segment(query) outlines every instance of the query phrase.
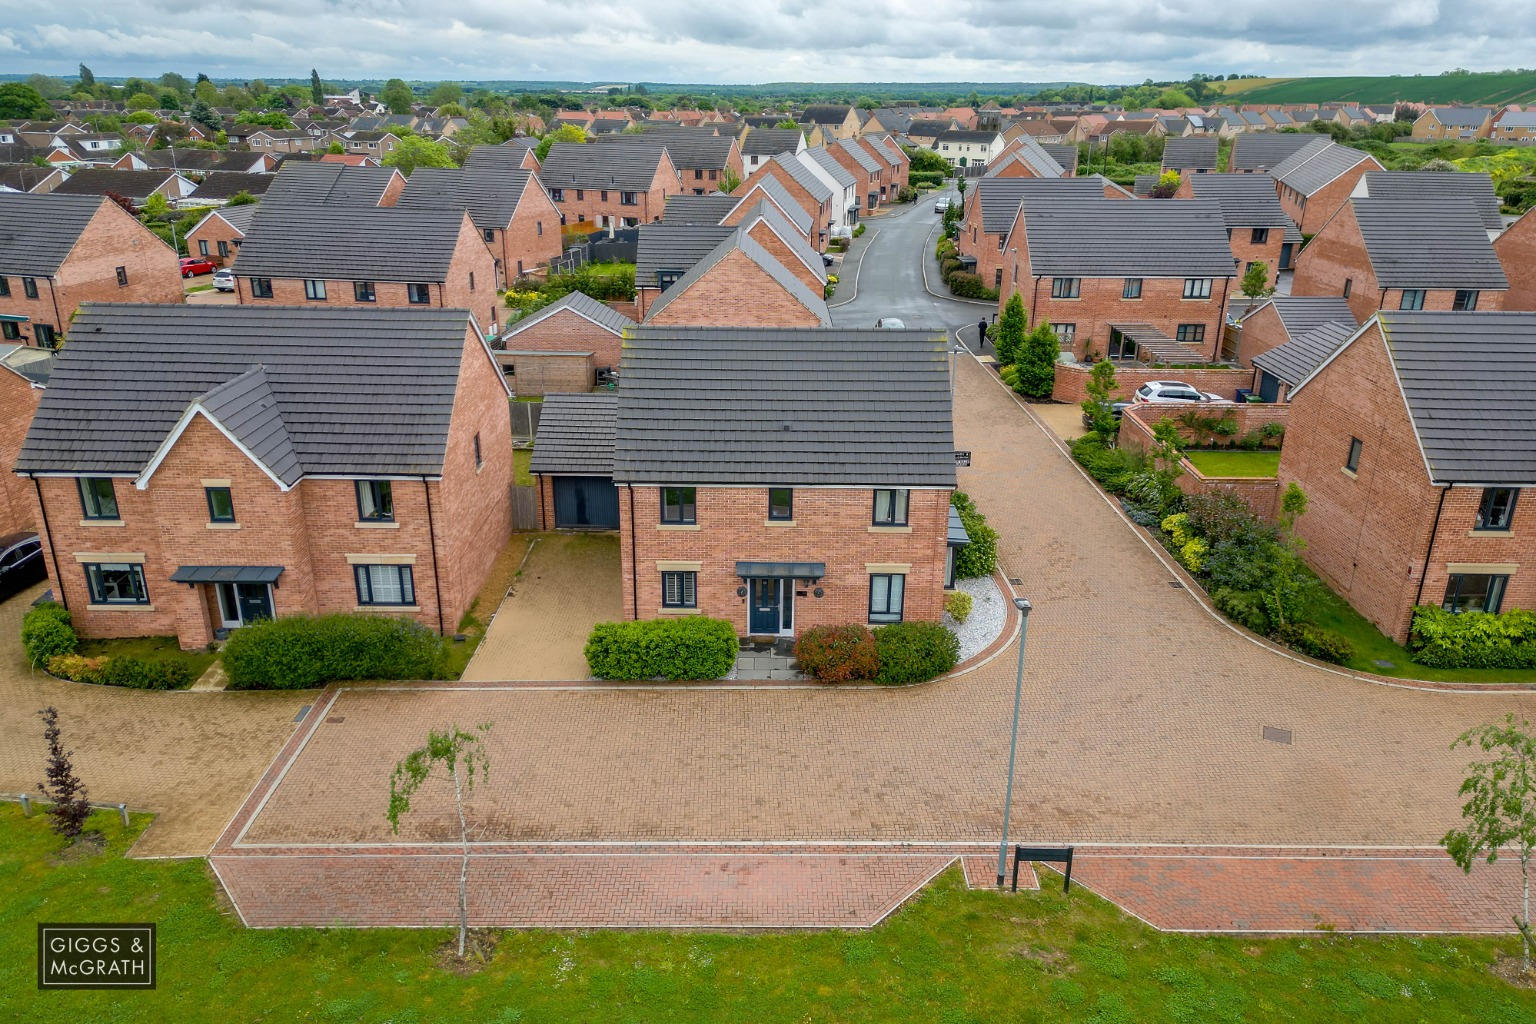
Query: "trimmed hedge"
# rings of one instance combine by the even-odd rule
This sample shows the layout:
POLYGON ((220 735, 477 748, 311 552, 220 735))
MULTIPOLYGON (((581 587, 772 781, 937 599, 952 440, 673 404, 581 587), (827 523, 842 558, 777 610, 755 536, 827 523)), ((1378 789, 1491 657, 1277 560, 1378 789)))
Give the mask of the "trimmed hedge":
POLYGON ((796 642, 795 655, 800 669, 823 683, 839 683, 876 678, 879 668, 879 659, 874 638, 869 629, 859 623, 850 625, 813 627, 804 631, 796 642))
POLYGON ((879 660, 879 670, 874 682, 883 685, 902 685, 927 681, 951 670, 958 660, 959 640, 955 634, 938 623, 922 622, 904 622, 876 628, 872 631, 879 660))
POLYGON ((600 623, 592 630, 584 649, 590 672, 597 678, 628 681, 661 678, 671 680, 717 679, 726 675, 733 669, 739 646, 734 627, 729 621, 698 616, 674 619, 600 623))
POLYGON ((988 525, 986 518, 964 492, 954 491, 951 498, 951 504, 956 510, 970 538, 970 543, 957 551, 955 563, 956 578, 966 579, 990 576, 996 569, 996 547, 998 532, 988 525))
POLYGON ((909 183, 915 187, 925 184, 932 186, 938 186, 944 181, 947 175, 941 172, 909 171, 909 183))
POLYGON ((62 654, 49 659, 47 667, 51 674, 83 683, 118 686, 134 689, 159 690, 183 689, 195 682, 193 669, 187 663, 166 659, 149 659, 132 655, 89 657, 73 654, 62 654))
POLYGON ((29 661, 33 666, 48 665, 50 660, 58 656, 74 654, 78 646, 78 636, 72 626, 72 615, 63 606, 53 602, 45 602, 29 610, 24 616, 21 629, 21 640, 29 661))
POLYGON ((986 300, 996 300, 999 292, 987 286, 980 276, 966 271, 955 271, 944 277, 952 293, 956 297, 986 300))
POLYGON ((1439 668, 1536 668, 1536 613, 1523 609, 1516 609, 1500 614, 1473 612, 1453 614, 1435 606, 1415 607, 1409 645, 1415 660, 1424 665, 1439 668))
POLYGON ((258 622, 233 632, 225 645, 223 659, 230 689, 301 689, 321 686, 333 681, 369 679, 430 679, 443 677, 447 654, 445 641, 426 626, 409 619, 363 614, 335 614, 320 616, 297 615, 258 622))

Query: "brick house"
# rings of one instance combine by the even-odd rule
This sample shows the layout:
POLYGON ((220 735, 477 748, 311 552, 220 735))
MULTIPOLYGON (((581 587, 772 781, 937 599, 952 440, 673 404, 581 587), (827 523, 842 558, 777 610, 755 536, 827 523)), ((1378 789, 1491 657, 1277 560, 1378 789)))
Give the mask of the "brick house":
POLYGON ((191 194, 196 189, 193 182, 172 170, 118 171, 103 167, 90 167, 75 171, 69 178, 54 189, 52 194, 65 195, 96 196, 120 195, 136 206, 143 206, 151 195, 160 195, 173 203, 191 194))
POLYGON ((764 163, 776 156, 785 153, 795 156, 807 149, 805 135, 797 128, 789 129, 749 127, 740 138, 739 145, 743 160, 744 174, 751 175, 764 163))
POLYGON ((910 159, 890 138, 866 133, 857 140, 882 166, 881 180, 884 187, 883 198, 894 203, 900 190, 910 184, 910 159))
POLYGON ((828 327, 832 323, 824 298, 824 279, 816 281, 820 266, 808 272, 796 249, 794 236, 770 225, 768 211, 761 211, 757 222, 729 229, 729 233, 680 277, 660 290, 642 309, 645 324, 697 327, 713 326, 774 327, 828 327))
POLYGON ((382 209, 287 202, 277 205, 263 203, 240 250, 236 294, 239 304, 420 306, 471 310, 488 335, 496 335, 501 319, 497 262, 465 210, 451 208, 382 209))
POLYGON ((323 141, 311 135, 308 131, 297 129, 279 129, 268 127, 262 127, 247 138, 247 143, 253 152, 268 153, 309 153, 325 147, 323 141))
POLYGON ((1327 139, 1318 139, 1275 166, 1271 171, 1282 206, 1304 235, 1316 234, 1347 201, 1363 173, 1384 169, 1375 159, 1359 150, 1337 144, 1327 139))
POLYGON ((1241 331, 1236 358, 1242 366, 1252 366, 1254 358, 1330 323, 1343 323, 1352 330, 1359 323, 1346 300, 1338 296, 1317 296, 1276 295, 1257 301, 1250 310, 1246 308, 1246 299, 1234 299, 1231 312, 1240 319, 1241 331))
POLYGON ((399 145, 399 137, 388 131, 372 130, 350 131, 343 133, 340 139, 347 154, 366 156, 380 161, 391 153, 399 145))
MULTIPOLYGON (((54 353, 13 343, 0 346, 0 462, 8 466, 14 466, 51 372, 54 353)), ((37 530, 36 504, 31 483, 7 472, 0 481, 0 534, 37 530)))
POLYGON ((1281 206, 1272 183, 1266 175, 1237 175, 1201 174, 1186 178, 1194 198, 1214 201, 1220 206, 1226 227, 1230 247, 1240 275, 1255 262, 1264 262, 1268 269, 1268 286, 1276 286, 1280 272, 1294 270, 1294 261, 1302 246, 1302 237, 1295 224, 1281 206))
POLYGON ((681 180, 681 191, 686 194, 701 195, 724 189, 730 175, 738 183, 747 177, 740 149, 734 137, 717 135, 713 128, 673 127, 647 131, 642 134, 618 134, 601 136, 597 141, 603 145, 651 145, 659 141, 664 144, 681 180))
POLYGON ((445 208, 466 210, 486 245, 495 256, 503 281, 509 282, 561 256, 560 213, 535 174, 525 170, 442 169, 418 167, 397 204, 400 209, 445 208))
POLYGON ((580 292, 571 292, 557 301, 507 327, 494 353, 516 395, 523 397, 565 392, 587 392, 593 387, 597 370, 619 368, 624 332, 637 324, 631 318, 580 292))
POLYGON ((997 158, 988 164, 984 177, 1023 177, 1056 178, 1069 177, 1067 170, 1050 152, 1033 138, 1024 134, 1008 145, 997 158))
POLYGON ((866 212, 873 212, 881 203, 881 164, 868 151, 849 140, 842 140, 825 147, 826 151, 858 181, 859 194, 866 212))
POLYGON ((405 188, 406 178, 395 168, 312 162, 290 162, 284 161, 262 199, 266 207, 293 200, 313 204, 318 203, 335 206, 390 207, 395 205, 405 188))
POLYGON ((1021 204, 1027 196, 1072 195, 1087 199, 1102 197, 1103 191, 1094 178, 1024 177, 1000 177, 981 177, 968 189, 956 247, 962 261, 990 287, 1001 289, 1006 245, 1018 219, 1021 204))
POLYGON ((54 349, 64 341, 75 312, 83 303, 105 301, 182 302, 184 293, 177 252, 112 200, 95 195, 62 195, 54 194, 0 193, 0 341, 54 349))
POLYGON ((1185 138, 1169 138, 1164 145, 1161 166, 1163 172, 1174 171, 1187 180, 1197 175, 1214 174, 1218 172, 1219 139, 1211 136, 1185 138))
POLYGON ((640 327, 629 338, 617 396, 562 396, 563 406, 546 408, 533 454, 547 525, 618 526, 621 534, 624 615, 628 620, 702 614, 732 621, 741 635, 794 637, 810 626, 940 619, 948 569, 950 496, 955 483, 949 385, 943 336, 921 331, 688 329, 640 327), (897 382, 904 398, 897 416, 884 398, 897 382), (741 380, 751 379, 753 404, 741 402, 741 380), (759 408, 774 409, 772 424, 764 424, 759 408), (714 372, 697 374, 701 360, 714 372))
POLYGON ((859 136, 862 126, 856 110, 850 105, 808 105, 798 120, 819 127, 827 140, 853 139, 859 136))
POLYGON ((1350 199, 1309 243, 1298 259, 1291 294, 1303 296, 1342 295, 1361 323, 1379 309, 1500 310, 1509 284, 1473 203, 1463 199, 1371 199, 1350 199))
POLYGON ((1382 310, 1292 390, 1289 421, 1279 469, 1280 487, 1296 481, 1309 496, 1309 510, 1297 523, 1308 563, 1363 615, 1400 643, 1408 639, 1413 606, 1439 604, 1454 612, 1536 607, 1536 573, 1523 563, 1536 562, 1536 503, 1518 500, 1536 480, 1536 417, 1530 368, 1536 365, 1536 312, 1442 312, 1382 310))
MULTIPOLYGON (((739 189, 729 197, 737 202, 718 220, 721 225, 732 226, 739 223, 750 213, 766 202, 808 245, 814 246, 818 233, 817 225, 812 216, 773 175, 763 175, 750 185, 739 189)), ((696 200, 700 197, 685 197, 696 200)))
POLYGON ((1505 229, 1500 211, 1500 201, 1489 174, 1485 172, 1467 172, 1447 173, 1420 171, 1405 172, 1373 171, 1363 175, 1351 194, 1351 198, 1414 200, 1463 200, 1472 203, 1491 241, 1505 229))
MULTIPOLYGON (((1063 350, 1082 360, 1092 354, 1109 359, 1164 363, 1213 362, 1219 357, 1225 309, 1234 288, 1235 270, 1220 206, 1210 201, 1117 201, 1058 194, 1026 198, 1021 204, 1004 253, 1000 311, 1014 292, 1022 292, 1030 329, 1044 320, 1054 325, 1063 350)), ((1023 183, 1050 179, 996 179, 1023 183)))
MULTIPOLYGON (((788 193, 789 197, 812 217, 815 225, 810 241, 818 252, 825 252, 834 218, 833 205, 839 196, 818 177, 810 172, 798 159, 787 154, 780 154, 763 163, 734 194, 746 196, 765 178, 773 178, 788 193)), ((876 166, 878 175, 879 163, 866 154, 867 158, 876 166)), ((857 147, 857 143, 851 141, 840 144, 857 147)))
POLYGON ((586 143, 554 143, 543 162, 540 179, 561 215, 561 224, 592 223, 596 229, 611 224, 620 227, 632 227, 659 221, 669 196, 682 192, 681 178, 663 143, 643 139, 627 145, 605 145, 586 143))
POLYGON ((256 203, 232 207, 226 206, 210 211, 186 236, 188 251, 213 262, 216 266, 223 267, 233 263, 258 208, 256 203))
POLYGON ((1492 129, 1495 111, 1488 108, 1448 107, 1429 107, 1413 123, 1411 136, 1414 140, 1435 141, 1448 139, 1466 141, 1488 138, 1492 129))
POLYGON ((1250 134, 1245 133, 1235 139, 1229 156, 1228 173, 1252 173, 1271 170, 1299 151, 1318 140, 1309 134, 1292 133, 1250 134))
POLYGON ((464 310, 111 304, 85 307, 73 341, 58 360, 15 468, 33 486, 50 577, 82 636, 176 635, 184 649, 202 647, 226 630, 273 615, 354 611, 406 616, 450 634, 473 600, 510 530, 509 490, 513 474, 506 387, 474 320, 464 310))
POLYGON ((1491 128, 1489 137, 1492 141, 1509 144, 1526 145, 1536 145, 1536 108, 1524 111, 1506 110, 1501 113, 1491 128))
POLYGON ((1528 211, 1495 238, 1493 246, 1508 279, 1510 288, 1506 295, 1504 308, 1514 310, 1536 310, 1536 217, 1528 211))
POLYGON ((832 214, 832 229, 834 235, 849 233, 858 222, 861 203, 861 193, 858 179, 840 163, 823 147, 802 151, 796 158, 835 193, 831 206, 832 214))
POLYGON ((1252 390, 1264 402, 1272 404, 1288 404, 1291 391, 1354 335, 1356 326, 1351 319, 1326 322, 1258 355, 1253 358, 1254 375, 1252 390))

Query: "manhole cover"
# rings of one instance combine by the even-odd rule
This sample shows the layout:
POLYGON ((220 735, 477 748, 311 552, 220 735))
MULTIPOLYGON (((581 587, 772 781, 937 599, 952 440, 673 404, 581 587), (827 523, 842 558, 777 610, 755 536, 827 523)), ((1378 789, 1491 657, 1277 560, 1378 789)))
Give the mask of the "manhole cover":
POLYGON ((1022 578, 1015 578, 1011 577, 1007 579, 1009 583, 1014 586, 1022 586, 1023 582, 1022 578))
POLYGON ((325 719, 325 724, 339 724, 344 723, 346 717, 342 716, 330 716, 325 719))
POLYGON ((1293 743, 1293 734, 1291 730, 1270 726, 1264 726, 1262 730, 1263 739, 1274 742, 1289 745, 1293 743))
POLYGON ((1184 584, 1179 581, 1169 581, 1169 586, 1174 589, 1186 589, 1184 584))
POLYGON ((1393 662, 1386 660, 1378 659, 1374 659, 1373 664, 1379 668, 1388 669, 1396 667, 1393 662))
POLYGON ((295 723, 300 722, 305 718, 311 709, 311 705, 304 705, 298 710, 293 719, 295 723))

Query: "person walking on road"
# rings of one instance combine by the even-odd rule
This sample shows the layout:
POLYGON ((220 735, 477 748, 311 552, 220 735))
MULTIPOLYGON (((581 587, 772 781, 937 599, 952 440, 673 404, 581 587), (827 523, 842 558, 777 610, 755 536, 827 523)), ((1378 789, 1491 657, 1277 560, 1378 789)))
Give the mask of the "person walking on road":
POLYGON ((983 350, 986 342, 988 324, 984 317, 978 323, 978 351, 983 350))

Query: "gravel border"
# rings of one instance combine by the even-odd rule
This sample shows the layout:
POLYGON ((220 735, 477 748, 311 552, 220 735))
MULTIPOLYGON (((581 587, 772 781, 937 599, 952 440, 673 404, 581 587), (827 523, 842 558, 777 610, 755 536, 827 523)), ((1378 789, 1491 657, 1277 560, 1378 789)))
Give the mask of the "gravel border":
POLYGON ((942 623, 959 637, 960 648, 957 664, 963 663, 986 649, 1002 634, 1007 622, 1007 601, 995 580, 990 576, 956 580, 956 591, 971 594, 973 601, 972 610, 964 623, 957 623, 946 611, 942 623))

